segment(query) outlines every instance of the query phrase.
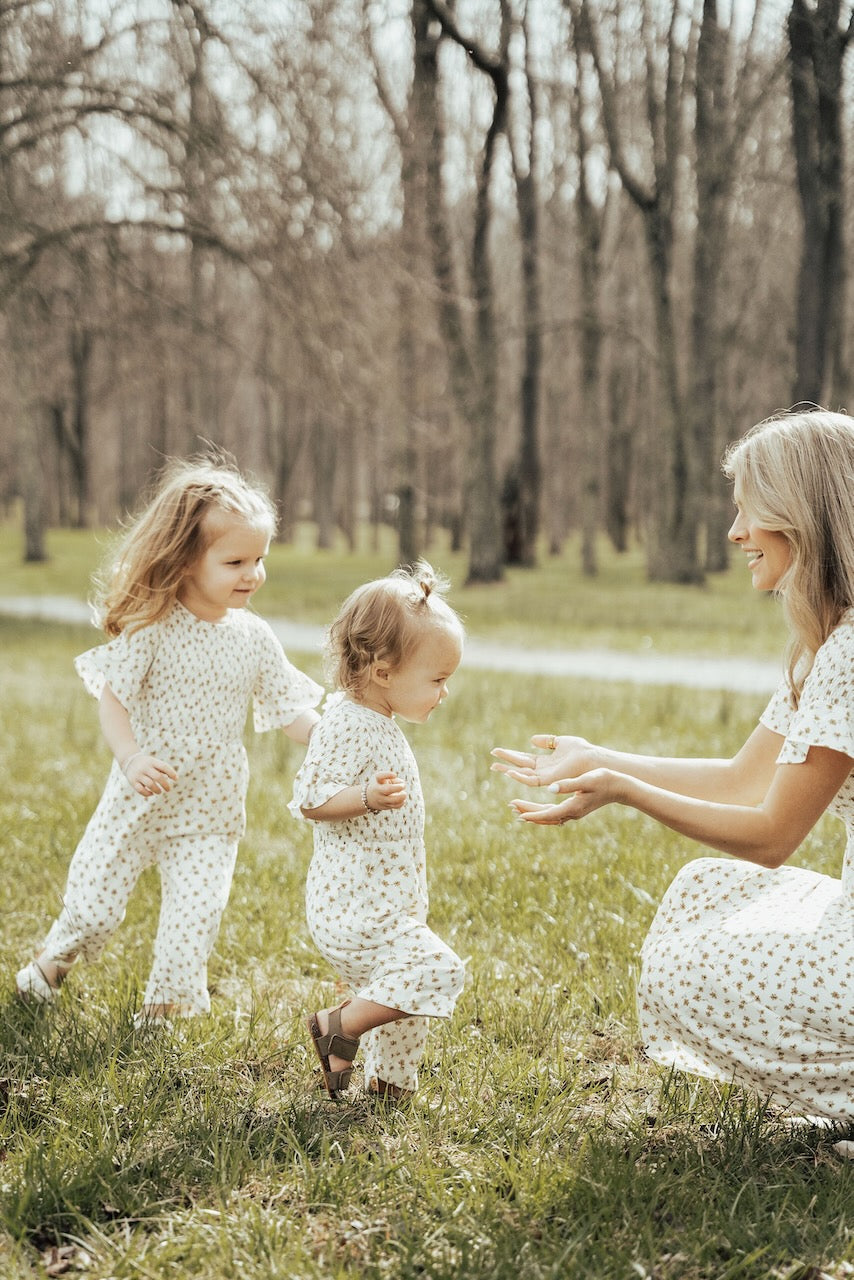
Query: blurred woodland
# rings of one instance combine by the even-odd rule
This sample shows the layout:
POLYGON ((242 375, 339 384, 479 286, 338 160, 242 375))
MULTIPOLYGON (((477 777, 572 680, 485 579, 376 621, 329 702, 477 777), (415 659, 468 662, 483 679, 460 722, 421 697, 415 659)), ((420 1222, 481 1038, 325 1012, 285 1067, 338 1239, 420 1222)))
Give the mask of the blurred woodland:
POLYGON ((0 510, 23 517, 22 555, 43 559, 51 526, 113 523, 133 505, 165 455, 186 454, 213 440, 266 481, 281 506, 283 538, 297 518, 314 521, 320 547, 368 522, 395 524, 402 561, 421 553, 439 525, 466 551, 470 581, 491 581, 578 532, 584 572, 596 574, 596 535, 604 530, 618 548, 640 536, 652 580, 693 583, 724 566, 731 503, 717 464, 726 442, 769 413, 802 401, 849 409, 852 303, 845 266, 853 219, 845 198, 854 112, 849 48, 854 30, 850 0, 326 0, 0 0, 0 510))

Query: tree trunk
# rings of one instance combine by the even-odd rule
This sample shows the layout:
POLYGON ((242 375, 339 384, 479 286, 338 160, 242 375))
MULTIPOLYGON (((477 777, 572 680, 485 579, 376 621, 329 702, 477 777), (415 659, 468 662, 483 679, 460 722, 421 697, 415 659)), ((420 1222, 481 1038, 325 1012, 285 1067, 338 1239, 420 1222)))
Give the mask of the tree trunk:
MULTIPOLYGON (((492 117, 484 145, 481 166, 478 173, 471 258, 471 276, 474 296, 475 332, 471 352, 468 345, 455 278, 450 234, 447 223, 442 170, 445 147, 441 108, 436 39, 431 36, 416 51, 417 72, 431 85, 430 108, 431 137, 428 156, 426 200, 434 269, 440 297, 440 324, 449 355, 452 388, 465 431, 465 506, 469 545, 468 583, 498 582, 503 575, 500 505, 496 475, 494 434, 497 409, 497 346, 494 311, 495 302, 488 246, 492 216, 491 191, 496 145, 506 126, 507 80, 498 73, 493 80, 495 88, 492 117)), ((456 30, 452 13, 438 0, 414 0, 413 13, 426 4, 429 14, 441 21, 443 30, 451 34, 456 30)), ((471 41, 467 51, 473 56, 471 41)))
POLYGON ((847 384, 847 371, 835 363, 842 348, 846 269, 844 235, 843 61, 854 27, 854 13, 846 30, 840 30, 840 0, 817 0, 813 8, 803 0, 792 0, 788 23, 793 135, 803 231, 803 237, 797 296, 795 401, 819 404, 836 403, 843 382, 847 384))

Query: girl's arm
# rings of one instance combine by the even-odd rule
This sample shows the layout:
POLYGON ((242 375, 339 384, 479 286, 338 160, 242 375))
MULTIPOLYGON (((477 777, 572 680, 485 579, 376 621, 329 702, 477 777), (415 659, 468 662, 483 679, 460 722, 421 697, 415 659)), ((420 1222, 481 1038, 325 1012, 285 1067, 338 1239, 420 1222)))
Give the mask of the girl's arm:
MULTIPOLYGON (((760 723, 733 759, 697 759, 663 758, 625 753, 591 743, 578 736, 559 736, 554 739, 554 750, 546 755, 496 748, 492 753, 496 760, 491 768, 529 786, 542 787, 600 769, 610 770, 667 791, 702 800, 756 805, 766 796, 777 768, 776 761, 783 739, 760 723)), ((548 735, 538 735, 531 739, 535 747, 548 749, 552 740, 548 735)))
POLYGON ((172 766, 151 755, 139 746, 135 738, 127 711, 115 696, 109 686, 105 684, 99 700, 99 719, 104 737, 129 782, 140 795, 149 795, 169 791, 178 774, 172 766))
MULTIPOLYGON (((854 762, 849 756, 829 748, 811 746, 804 763, 776 765, 766 793, 756 801, 736 797, 730 802, 669 790, 643 777, 604 768, 553 783, 549 789, 569 795, 565 801, 543 805, 514 799, 512 806, 523 820, 548 826, 578 819, 609 803, 619 803, 635 808, 685 836, 723 852, 768 867, 779 867, 794 852, 821 816, 850 773, 854 762)), ((742 795, 752 795, 757 785, 755 778, 740 789, 742 795)))
POLYGON ((362 816, 370 812, 402 808, 407 798, 405 783, 392 773, 382 773, 360 785, 354 785, 343 789, 323 804, 313 809, 301 807, 302 816, 310 820, 342 820, 362 816))
POLYGON ((312 732, 320 717, 316 711, 307 709, 290 724, 284 727, 283 732, 290 738, 306 746, 312 732))

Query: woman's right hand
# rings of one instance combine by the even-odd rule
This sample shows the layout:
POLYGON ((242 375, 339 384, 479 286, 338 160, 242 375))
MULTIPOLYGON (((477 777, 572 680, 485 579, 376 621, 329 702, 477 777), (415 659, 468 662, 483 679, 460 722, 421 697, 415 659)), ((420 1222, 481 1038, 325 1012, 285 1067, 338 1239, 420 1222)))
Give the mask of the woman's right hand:
POLYGON ((531 738, 533 746, 545 750, 549 754, 538 754, 534 752, 518 752, 502 748, 494 748, 491 753, 496 760, 490 767, 494 771, 503 773, 517 781, 532 787, 542 787, 566 778, 573 778, 588 772, 597 766, 595 746, 581 736, 567 735, 560 736, 539 734, 531 738))

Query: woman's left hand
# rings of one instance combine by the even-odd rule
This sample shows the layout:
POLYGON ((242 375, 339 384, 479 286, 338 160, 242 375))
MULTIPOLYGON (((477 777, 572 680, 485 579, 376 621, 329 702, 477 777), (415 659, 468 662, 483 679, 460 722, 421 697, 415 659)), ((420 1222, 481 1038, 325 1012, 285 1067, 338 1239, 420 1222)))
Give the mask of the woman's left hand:
POLYGON ((607 804, 621 801, 623 797, 622 783, 626 781, 625 777, 608 769, 595 769, 576 778, 567 778, 551 784, 547 790, 561 794, 569 793, 565 800, 545 804, 519 799, 511 800, 510 806, 522 820, 539 825, 559 825, 582 818, 607 804))

